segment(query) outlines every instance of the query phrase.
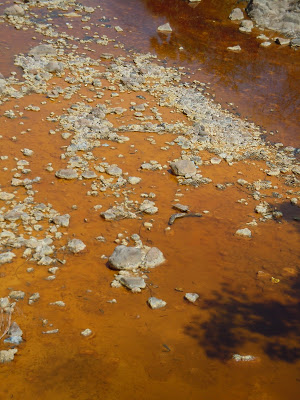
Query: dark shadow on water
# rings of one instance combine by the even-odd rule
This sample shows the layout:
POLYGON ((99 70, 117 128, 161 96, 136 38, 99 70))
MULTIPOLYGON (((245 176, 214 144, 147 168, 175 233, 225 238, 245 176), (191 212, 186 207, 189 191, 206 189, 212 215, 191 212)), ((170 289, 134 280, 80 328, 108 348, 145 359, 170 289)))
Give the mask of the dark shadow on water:
POLYGON ((300 359, 300 303, 299 299, 300 275, 293 278, 293 282, 283 295, 289 298, 289 302, 270 300, 263 301, 263 297, 253 300, 244 295, 237 295, 224 284, 222 292, 214 292, 210 299, 202 299, 199 303, 200 315, 194 318, 185 329, 185 333, 194 338, 203 349, 208 357, 224 361, 232 358, 233 354, 240 352, 244 345, 248 343, 258 343, 266 356, 274 360, 281 360, 292 363, 300 359), (207 315, 207 311, 210 315, 206 321, 202 315, 207 315))

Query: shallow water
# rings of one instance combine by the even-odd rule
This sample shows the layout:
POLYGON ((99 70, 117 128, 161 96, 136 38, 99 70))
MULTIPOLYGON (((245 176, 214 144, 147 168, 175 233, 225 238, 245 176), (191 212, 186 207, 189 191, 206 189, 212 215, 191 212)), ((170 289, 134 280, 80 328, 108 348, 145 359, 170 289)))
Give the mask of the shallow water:
MULTIPOLYGON (((65 232, 83 240, 88 248, 83 254, 71 255, 65 252, 62 256, 67 261, 52 282, 46 281, 47 267, 37 266, 32 274, 26 273, 27 264, 23 259, 1 266, 0 297, 7 295, 11 289, 24 290, 27 296, 38 291, 42 299, 30 307, 26 300, 18 302, 15 317, 24 332, 25 343, 21 345, 14 362, 0 367, 1 391, 2 399, 80 399, 181 399, 294 400, 300 391, 299 252, 299 222, 293 220, 300 208, 290 206, 290 199, 278 199, 272 195, 273 188, 266 192, 268 201, 283 212, 282 224, 272 220, 254 227, 252 240, 235 237, 234 232, 251 220, 256 203, 247 191, 235 183, 239 177, 251 181, 266 178, 262 161, 250 161, 231 166, 223 162, 219 165, 204 164, 201 168, 202 174, 213 179, 213 184, 197 188, 178 186, 176 179, 168 172, 138 172, 144 180, 136 189, 136 199, 142 193, 156 192, 159 214, 139 220, 127 220, 109 223, 103 220, 93 208, 98 203, 106 210, 116 199, 108 194, 97 198, 85 195, 91 184, 80 181, 67 182, 55 179, 54 175, 45 171, 44 167, 50 160, 56 170, 66 165, 60 158, 61 147, 67 144, 59 135, 48 135, 56 124, 45 119, 52 110, 56 115, 80 98, 50 101, 37 113, 23 110, 28 104, 40 104, 46 97, 34 94, 1 107, 1 113, 16 104, 24 111, 21 127, 12 120, 2 118, 1 154, 9 154, 9 160, 1 163, 0 185, 3 190, 10 188, 11 169, 15 167, 14 157, 22 158, 21 149, 28 146, 36 155, 30 160, 31 176, 42 176, 42 181, 37 187, 36 201, 52 204, 61 214, 70 213, 72 222, 65 232), (160 247, 166 258, 166 263, 150 272, 147 288, 140 295, 109 287, 114 275, 100 256, 112 254, 118 232, 128 236, 138 232, 146 245, 160 247), (195 212, 211 211, 201 218, 177 220, 170 231, 166 230, 175 198, 195 212), (163 310, 150 310, 146 304, 148 296, 157 296, 169 304, 163 310), (231 360, 234 353, 255 355, 256 362, 238 363, 231 360), (187 303, 183 297, 186 292, 198 292, 200 297, 196 304, 187 303), (62 309, 50 308, 49 301, 64 300, 67 306, 62 309), (89 327, 94 333, 90 338, 83 338, 79 332, 89 327), (43 330, 59 328, 58 335, 42 335, 43 330), (223 191, 215 188, 215 183, 233 183, 223 191), (154 225, 150 232, 142 223, 154 219, 154 225), (106 243, 99 243, 94 238, 100 235, 106 236, 106 243), (53 326, 42 327, 42 319, 48 319, 53 326), (247 205, 236 202, 245 197, 247 205), (271 277, 281 280, 277 284, 272 282, 271 277), (265 275, 257 276, 257 271, 264 271, 265 275), (117 304, 107 303, 115 297, 117 304), (29 127, 31 132, 21 135, 29 127)), ((213 10, 217 2, 210 2, 211 10, 203 0, 195 9, 180 1, 105 1, 101 4, 105 12, 92 14, 91 22, 98 16, 119 17, 112 25, 120 25, 125 31, 119 34, 106 27, 111 36, 120 37, 126 48, 155 52, 170 65, 189 66, 192 72, 201 67, 197 78, 209 81, 218 101, 232 102, 239 106, 238 111, 266 128, 281 130, 275 138, 296 145, 298 139, 293 130, 299 121, 299 83, 294 81, 299 55, 288 49, 259 49, 253 36, 239 34, 234 23, 221 23, 234 2, 223 2, 217 18, 213 10), (167 20, 176 28, 170 42, 156 33, 156 27, 167 20), (238 39, 242 47, 248 46, 245 57, 225 52, 229 41, 238 39), (271 107, 282 109, 276 122, 269 113, 267 101, 278 79, 271 107), (289 68, 285 54, 289 54, 295 64, 289 68), (273 68, 278 73, 277 78, 268 71, 273 68), (183 54, 177 49, 181 45, 186 49, 183 54), (210 45, 203 48, 209 37, 210 45), (262 85, 253 79, 254 74, 262 85)), ((157 150, 175 137, 169 134, 126 133, 131 142, 120 144, 107 142, 116 149, 97 148, 93 150, 95 156, 117 164, 131 175, 135 175, 142 161, 154 159, 163 164, 180 156, 180 147, 171 145, 167 153, 157 150), (155 147, 147 139, 150 135, 156 140, 155 147)), ((129 108, 131 101, 155 103, 149 94, 135 92, 123 95, 124 102, 114 98, 114 105, 129 108), (145 96, 146 100, 137 100, 137 95, 145 96)), ((18 52, 15 35, 4 39, 12 54, 18 52)), ((8 58, 2 59, 3 71, 8 74, 12 67, 13 55, 6 53, 8 58)), ((161 108, 165 122, 185 117, 161 108)), ((27 35, 22 37, 25 52, 37 42, 27 35)), ((267 177, 282 190, 288 190, 276 177, 267 177)), ((128 112, 121 120, 124 124, 132 121, 128 112)), ((203 161, 211 160, 211 154, 202 152, 203 161)), ((62 26, 65 20, 57 18, 54 22, 62 26)), ((76 34, 81 37, 86 33, 76 28, 76 34)), ((54 78, 56 84, 65 84, 60 78, 54 78)), ((118 117, 111 116, 112 120, 119 124, 118 117)), ((100 2, 86 1, 89 6, 100 2)), ((17 189, 22 198, 24 189, 17 189)), ((110 98, 108 93, 100 102, 110 98)), ((109 51, 121 52, 111 47, 109 51)))
MULTIPOLYGON (((117 23, 126 28, 126 33, 119 35, 120 39, 126 37, 126 47, 156 54, 169 65, 190 67, 192 79, 197 79, 210 84, 210 91, 223 106, 253 121, 264 129, 275 132, 275 136, 269 136, 268 139, 273 142, 282 142, 297 147, 300 143, 300 132, 299 128, 300 114, 300 52, 273 44, 270 48, 263 48, 258 45, 262 42, 255 38, 262 33, 274 39, 277 34, 256 29, 249 35, 238 31, 239 23, 228 20, 231 10, 237 6, 235 1, 204 0, 193 5, 180 0, 118 0, 112 1, 104 0, 105 11, 110 23, 114 24, 113 15, 118 18, 117 23), (157 34, 157 26, 169 21, 173 30, 171 35, 157 34), (227 46, 241 45, 242 53, 228 52, 227 46)), ((238 6, 244 8, 247 2, 242 2, 238 6)), ((98 3, 90 1, 91 5, 98 3)))

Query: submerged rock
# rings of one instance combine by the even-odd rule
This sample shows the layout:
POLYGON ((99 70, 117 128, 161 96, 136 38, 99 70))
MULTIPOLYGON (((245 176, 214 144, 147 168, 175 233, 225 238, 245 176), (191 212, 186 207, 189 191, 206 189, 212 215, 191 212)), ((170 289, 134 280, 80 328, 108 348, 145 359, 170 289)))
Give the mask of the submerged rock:
POLYGON ((158 32, 172 32, 172 29, 169 23, 165 23, 167 24, 160 25, 157 29, 158 32))

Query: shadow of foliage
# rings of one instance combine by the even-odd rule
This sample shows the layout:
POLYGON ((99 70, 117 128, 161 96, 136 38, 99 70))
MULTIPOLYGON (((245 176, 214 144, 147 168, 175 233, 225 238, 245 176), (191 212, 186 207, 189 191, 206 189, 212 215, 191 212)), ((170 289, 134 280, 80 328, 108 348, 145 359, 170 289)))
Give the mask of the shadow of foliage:
POLYGON ((284 294, 291 296, 288 304, 284 304, 279 301, 264 301, 262 297, 254 301, 245 295, 238 296, 227 288, 223 287, 222 293, 214 292, 210 299, 203 299, 199 306, 202 311, 208 311, 209 319, 205 320, 200 316, 195 317, 185 329, 185 333, 194 338, 205 351, 208 357, 226 361, 231 358, 234 353, 238 353, 243 345, 250 342, 260 343, 264 352, 271 360, 282 360, 291 363, 300 359, 300 348, 297 344, 300 338, 300 303, 299 298, 300 276, 298 275, 288 292, 284 294))

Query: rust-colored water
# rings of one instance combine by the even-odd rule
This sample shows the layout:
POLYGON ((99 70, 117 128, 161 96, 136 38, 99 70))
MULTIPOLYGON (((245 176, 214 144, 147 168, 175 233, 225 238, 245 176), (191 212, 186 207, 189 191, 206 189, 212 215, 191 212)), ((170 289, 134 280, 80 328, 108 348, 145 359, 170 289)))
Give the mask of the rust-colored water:
MULTIPOLYGON (((275 199, 270 189, 268 201, 284 212, 282 224, 272 220, 252 228, 254 238, 250 240, 234 237, 234 232, 252 220, 256 203, 248 193, 234 182, 240 178, 252 181, 266 178, 263 164, 258 161, 240 163, 236 165, 203 165, 200 172, 213 180, 213 184, 197 188, 178 186, 175 178, 166 171, 148 172, 137 171, 142 162, 154 159, 163 164, 179 156, 181 149, 172 145, 168 151, 159 151, 160 147, 173 140, 174 136, 125 132, 131 141, 123 144, 113 143, 113 149, 94 148, 93 155, 118 165, 130 175, 143 176, 142 185, 136 186, 136 199, 142 193, 155 192, 159 213, 140 220, 105 222, 93 208, 98 203, 106 210, 116 199, 111 196, 90 197, 85 194, 90 188, 90 182, 56 180, 53 173, 45 172, 46 163, 53 162, 54 171, 66 165, 60 158, 61 147, 67 144, 59 135, 48 135, 56 124, 45 120, 52 110, 56 115, 79 99, 48 101, 46 105, 39 104, 46 99, 44 95, 32 95, 3 105, 0 114, 17 104, 24 113, 24 126, 2 117, 1 155, 9 155, 8 161, 0 161, 0 184, 2 190, 10 190, 11 169, 16 165, 13 157, 24 158, 20 150, 26 146, 36 152, 30 160, 31 177, 42 176, 35 198, 37 202, 51 203, 61 214, 71 214, 70 227, 64 230, 87 243, 87 251, 78 255, 62 254, 68 262, 59 271, 54 282, 46 281, 47 267, 39 266, 30 274, 25 271, 29 264, 19 261, 1 266, 0 297, 6 296, 12 288, 26 291, 26 300, 18 302, 14 317, 24 332, 25 342, 19 346, 14 362, 0 367, 0 398, 60 400, 117 399, 181 399, 294 400, 300 391, 299 222, 292 220, 299 208, 290 208, 289 199, 275 199), (138 232, 145 244, 160 247, 166 258, 167 262, 149 273, 149 286, 140 294, 133 294, 123 288, 115 289, 109 287, 114 275, 100 255, 110 255, 116 245, 114 241, 120 232, 127 236, 138 232), (211 211, 199 219, 181 219, 166 232, 175 197, 196 212, 211 211), (164 299, 168 305, 163 310, 150 310, 146 304, 147 298, 152 295, 164 299), (236 364, 230 359, 234 353, 257 356, 257 362, 236 364), (55 335, 43 335, 42 319, 46 319, 60 332, 55 335), (186 302, 183 298, 185 292, 197 292, 201 297, 195 305, 186 302), (38 291, 42 298, 34 305, 27 305, 28 295, 38 291), (67 307, 60 309, 51 307, 48 303, 62 299, 67 307), (29 104, 40 105, 40 113, 23 110, 29 104), (89 327, 94 333, 90 338, 83 338, 79 332, 89 327), (145 229, 143 222, 151 219, 155 221, 151 232, 145 229), (214 188, 217 183, 234 183, 223 191, 214 188), (100 243, 94 239, 101 234, 106 237, 106 243, 100 243), (151 135, 156 140, 156 146, 147 140, 151 135), (262 270, 267 274, 258 279, 257 272, 262 270), (278 284, 272 283, 271 276, 281 280, 278 284), (236 201, 245 198, 248 206, 236 201), (117 304, 107 303, 115 297, 117 304), (30 127, 32 132, 20 134, 30 127)), ((190 65, 193 69, 199 63, 192 31, 203 41, 205 37, 203 29, 198 30, 192 19, 206 10, 205 21, 216 19, 218 27, 232 38, 249 43, 249 58, 253 57, 253 37, 242 36, 230 25, 220 23, 232 3, 224 3, 217 20, 211 13, 216 4, 211 1, 211 8, 203 1, 193 10, 185 2, 149 2, 127 1, 102 2, 106 16, 120 18, 116 23, 124 28, 121 38, 128 46, 154 50, 171 64, 173 58, 178 65, 190 65), (173 7, 174 14, 170 22, 176 26, 173 41, 168 44, 156 34, 156 26, 169 19, 173 7), (189 51, 181 59, 173 44, 174 38, 189 51), (131 34, 126 28, 129 20, 131 24, 131 34), (178 16, 189 22, 183 25, 178 16), (139 29, 134 20, 144 27, 139 29)), ((290 114, 276 96, 275 102, 282 110, 279 121, 273 121, 260 110, 266 99, 259 97, 272 88, 272 80, 266 79, 266 89, 261 88, 256 99, 253 82, 240 68, 248 63, 240 56, 228 54, 229 60, 221 61, 228 43, 217 40, 221 34, 215 34, 215 40, 202 56, 204 75, 213 83, 212 87, 220 101, 224 91, 225 101, 233 102, 268 129, 274 124, 285 127, 282 138, 294 144, 298 140, 291 130, 297 121, 297 83, 293 81, 295 73, 283 56, 289 49, 280 49, 280 55, 269 58, 257 48, 259 62, 251 64, 264 71, 278 59, 281 100, 287 101, 288 84, 283 71, 290 77, 292 96, 289 101, 293 110, 290 114), (236 72, 232 77, 225 67, 231 63, 236 72), (230 89, 237 79, 235 92, 230 89), (244 99, 251 97, 251 107, 244 99)), ((148 94, 136 92, 123 95, 124 103, 117 98, 111 99, 113 105, 129 108, 130 101, 156 103, 148 94), (147 100, 136 99, 141 93, 147 100)), ((186 118, 160 107, 165 122, 186 118)), ((276 177, 267 177, 281 192, 288 190, 276 177)), ((122 118, 122 124, 135 122, 129 111, 122 118)), ((29 36, 23 38, 24 52, 33 45, 29 36)), ((12 57, 8 54, 2 69, 9 72, 12 57)), ((10 49, 14 49, 9 36, 4 41, 10 49)), ((205 162, 212 155, 204 152, 201 156, 205 162)), ((296 52, 289 55, 297 66, 296 52)), ((208 26, 208 37, 212 42, 212 28, 208 26)), ((119 125, 118 116, 110 116, 111 120, 119 125)), ((20 199, 25 190, 19 187, 20 199)), ((56 84, 65 84, 56 77, 56 84)))

